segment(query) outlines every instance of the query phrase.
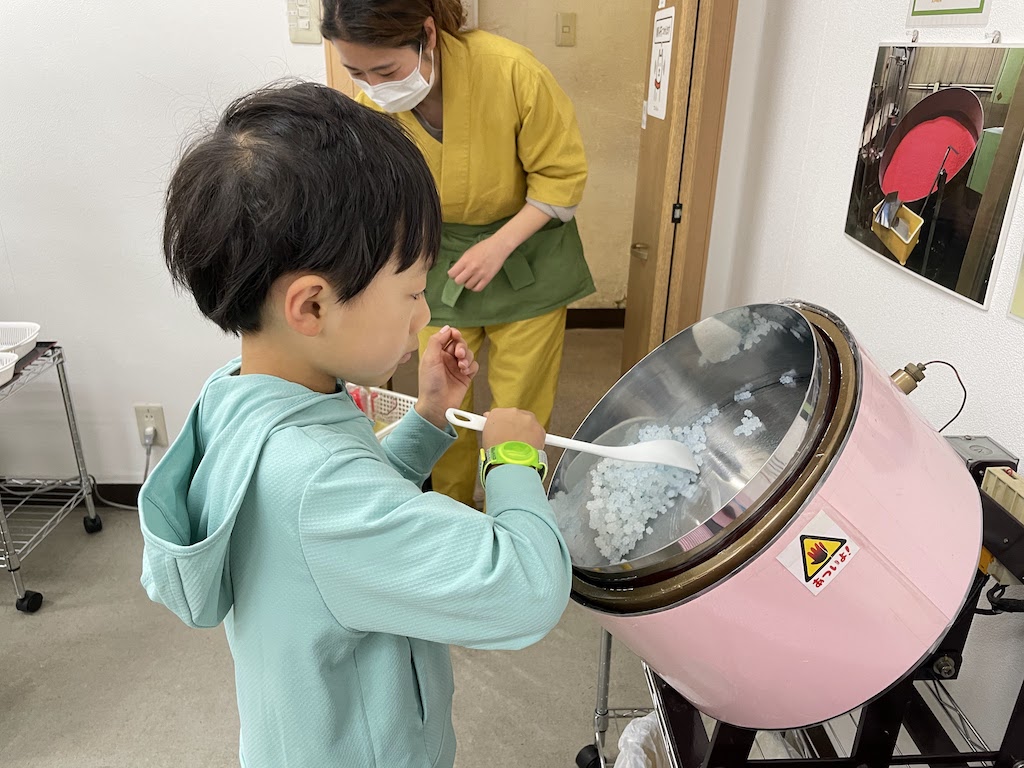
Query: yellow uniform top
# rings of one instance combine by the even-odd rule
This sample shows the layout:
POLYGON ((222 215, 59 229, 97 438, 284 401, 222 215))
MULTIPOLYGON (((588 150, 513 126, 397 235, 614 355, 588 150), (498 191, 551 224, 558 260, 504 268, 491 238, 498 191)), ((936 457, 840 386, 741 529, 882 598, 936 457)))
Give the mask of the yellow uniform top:
MULTIPOLYGON (((396 115, 422 151, 435 178, 441 200, 443 221, 452 224, 486 225, 516 214, 529 199, 553 206, 569 208, 580 204, 587 175, 586 159, 573 105, 547 68, 524 46, 477 29, 456 37, 441 32, 441 69, 443 104, 443 143, 432 137, 410 111, 396 115)), ((380 109, 361 91, 356 98, 362 103, 380 109)))

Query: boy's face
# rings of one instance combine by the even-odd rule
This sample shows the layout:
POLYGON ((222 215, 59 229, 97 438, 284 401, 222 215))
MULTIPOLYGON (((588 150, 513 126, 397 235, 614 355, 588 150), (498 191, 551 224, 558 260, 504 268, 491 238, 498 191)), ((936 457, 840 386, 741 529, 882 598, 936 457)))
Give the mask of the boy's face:
POLYGON ((324 367, 334 375, 349 382, 366 386, 380 386, 389 380, 400 364, 408 361, 418 348, 418 333, 429 323, 430 313, 424 294, 428 269, 426 262, 422 261, 402 273, 396 273, 393 262, 380 271, 365 290, 349 302, 333 305, 324 317, 324 324, 321 335, 324 367))

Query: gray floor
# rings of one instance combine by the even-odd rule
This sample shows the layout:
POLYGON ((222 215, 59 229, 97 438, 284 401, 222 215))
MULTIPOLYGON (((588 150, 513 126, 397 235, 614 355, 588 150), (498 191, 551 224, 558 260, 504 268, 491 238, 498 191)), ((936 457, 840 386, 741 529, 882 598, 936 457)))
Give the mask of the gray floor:
MULTIPOLYGON (((149 602, 139 585, 141 538, 134 513, 104 509, 104 532, 87 538, 77 511, 28 557, 22 571, 28 588, 45 593, 43 610, 32 616, 16 613, 8 581, 0 576, 0 765, 30 768, 122 768, 128 766, 200 766, 212 768, 236 765, 237 724, 231 662, 223 630, 197 631, 184 627, 164 609, 149 602)), ((458 768, 486 766, 571 767, 577 750, 591 739, 598 636, 596 625, 573 603, 556 629, 541 644, 517 653, 453 650, 457 689, 454 716, 459 743, 458 768)), ((594 403, 618 379, 621 331, 571 331, 568 335, 563 374, 552 431, 570 435, 594 403)), ((619 646, 613 662, 612 707, 650 706, 638 660, 619 646)), ((395 377, 399 388, 410 392, 416 371, 412 365, 395 377)))

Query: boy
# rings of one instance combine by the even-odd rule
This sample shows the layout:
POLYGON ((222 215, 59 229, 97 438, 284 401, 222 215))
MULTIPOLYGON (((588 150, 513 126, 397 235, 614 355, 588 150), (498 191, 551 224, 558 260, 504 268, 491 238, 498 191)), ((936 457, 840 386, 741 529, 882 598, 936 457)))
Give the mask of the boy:
POLYGON ((145 546, 142 581, 152 599, 165 605, 192 627, 213 627, 224 621, 235 664, 242 765, 251 768, 346 766, 392 768, 453 765, 455 746, 451 717, 453 685, 447 643, 476 648, 521 648, 543 637, 556 624, 568 601, 570 560, 542 488, 544 431, 531 414, 510 409, 492 412, 482 440, 493 451, 486 464, 487 515, 436 494, 421 494, 420 485, 454 437, 444 411, 459 404, 478 367, 459 332, 447 327, 434 336, 420 363, 419 402, 382 445, 339 381, 380 386, 417 348, 417 333, 430 321, 422 291, 439 246, 439 202, 427 165, 396 123, 321 85, 302 84, 252 93, 231 105, 216 128, 187 151, 169 184, 164 241, 165 259, 175 281, 192 293, 201 311, 223 329, 241 336, 241 356, 209 379, 177 440, 141 490, 139 507, 145 546))

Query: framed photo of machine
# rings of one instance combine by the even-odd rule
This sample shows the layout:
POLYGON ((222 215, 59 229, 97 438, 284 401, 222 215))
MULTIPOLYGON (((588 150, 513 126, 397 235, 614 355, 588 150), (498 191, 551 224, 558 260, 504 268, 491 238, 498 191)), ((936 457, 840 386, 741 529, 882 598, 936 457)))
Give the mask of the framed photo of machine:
POLYGON ((987 307, 991 282, 1024 139, 1024 48, 1003 46, 952 46, 896 45, 879 47, 869 87, 862 132, 859 140, 845 232, 855 241, 892 264, 964 300, 987 307))
POLYGON ((987 23, 991 6, 993 0, 911 0, 907 26, 981 26, 987 23))

